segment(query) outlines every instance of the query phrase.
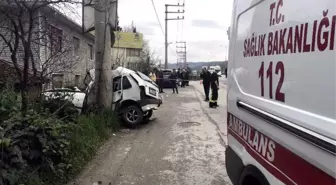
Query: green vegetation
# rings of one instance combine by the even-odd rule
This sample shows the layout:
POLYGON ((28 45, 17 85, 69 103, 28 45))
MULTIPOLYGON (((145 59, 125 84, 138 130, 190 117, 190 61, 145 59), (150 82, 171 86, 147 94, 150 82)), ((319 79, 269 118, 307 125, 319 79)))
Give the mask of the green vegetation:
POLYGON ((99 147, 109 136, 111 132, 118 129, 119 125, 113 113, 108 110, 91 113, 84 115, 80 115, 75 111, 74 107, 70 108, 71 103, 67 102, 67 106, 46 102, 29 107, 26 115, 22 117, 20 106, 20 100, 19 95, 10 90, 3 90, 0 96, 0 185, 14 185, 18 184, 27 185, 57 185, 66 183, 69 179, 73 178, 94 155, 99 147))

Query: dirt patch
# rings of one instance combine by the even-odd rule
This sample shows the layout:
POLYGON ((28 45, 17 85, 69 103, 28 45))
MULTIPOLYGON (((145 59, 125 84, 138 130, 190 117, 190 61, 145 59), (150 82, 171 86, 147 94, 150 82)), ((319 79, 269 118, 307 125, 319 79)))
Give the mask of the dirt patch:
POLYGON ((194 122, 182 122, 177 124, 180 125, 178 126, 185 128, 193 127, 196 126, 200 126, 201 124, 202 123, 194 122))

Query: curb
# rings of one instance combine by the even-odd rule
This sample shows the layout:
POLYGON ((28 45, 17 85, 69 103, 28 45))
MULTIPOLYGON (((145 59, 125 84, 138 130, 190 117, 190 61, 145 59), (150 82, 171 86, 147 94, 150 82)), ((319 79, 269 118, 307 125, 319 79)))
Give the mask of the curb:
POLYGON ((217 122, 213 119, 211 117, 205 108, 203 107, 202 102, 203 101, 200 95, 203 93, 201 91, 196 88, 194 84, 189 84, 192 86, 197 97, 201 106, 201 108, 203 112, 208 118, 217 128, 217 132, 219 135, 225 146, 227 146, 227 143, 225 138, 227 138, 226 136, 221 133, 220 128, 217 122))

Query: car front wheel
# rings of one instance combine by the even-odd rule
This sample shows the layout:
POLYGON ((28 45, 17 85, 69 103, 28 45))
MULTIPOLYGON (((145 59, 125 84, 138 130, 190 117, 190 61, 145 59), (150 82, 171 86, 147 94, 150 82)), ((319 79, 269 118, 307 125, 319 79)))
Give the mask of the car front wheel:
POLYGON ((124 109, 123 113, 122 114, 123 121, 125 122, 127 126, 134 127, 138 125, 142 122, 144 118, 144 114, 142 110, 137 106, 133 105, 131 105, 124 109))

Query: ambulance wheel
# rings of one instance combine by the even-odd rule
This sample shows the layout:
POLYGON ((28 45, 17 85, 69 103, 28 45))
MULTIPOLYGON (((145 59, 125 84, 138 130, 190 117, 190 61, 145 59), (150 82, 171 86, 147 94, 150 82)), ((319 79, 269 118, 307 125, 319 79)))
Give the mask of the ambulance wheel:
POLYGON ((238 185, 270 185, 264 175, 255 167, 251 165, 249 165, 245 167, 240 177, 238 185))
POLYGON ((153 110, 149 110, 151 111, 146 112, 146 114, 145 114, 143 119, 144 121, 148 121, 151 117, 153 114, 153 110))
POLYGON ((122 118, 126 125, 130 127, 134 127, 138 125, 143 121, 144 115, 143 111, 137 106, 135 105, 131 105, 127 107, 122 111, 122 118))

